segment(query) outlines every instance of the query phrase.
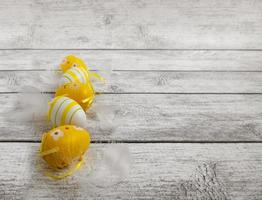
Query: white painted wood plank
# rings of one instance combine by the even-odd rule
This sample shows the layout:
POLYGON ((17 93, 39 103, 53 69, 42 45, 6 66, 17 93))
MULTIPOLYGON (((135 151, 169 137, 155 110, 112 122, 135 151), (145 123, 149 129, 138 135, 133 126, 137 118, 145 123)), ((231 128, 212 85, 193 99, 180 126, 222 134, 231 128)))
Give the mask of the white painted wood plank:
MULTIPOLYGON (((73 176, 61 181, 56 181, 50 180, 36 169, 36 154, 39 144, 21 143, 0 143, 1 166, 0 169, 0 194, 3 199, 103 199, 195 199, 219 199, 223 200, 228 199, 242 200, 246 199, 255 200, 262 198, 262 161, 261 156, 262 144, 126 144, 130 149, 132 161, 130 176, 117 184, 103 186, 106 184, 97 182, 94 186, 87 172, 87 166, 85 166, 73 176)), ((92 144, 90 148, 96 151, 101 151, 104 145, 92 144)), ((112 176, 104 176, 102 180, 107 181, 112 176)))
MULTIPOLYGON (((94 82, 97 92, 124 93, 262 93, 262 72, 202 72, 204 71, 196 72, 185 72, 163 71, 114 71, 109 78, 107 75, 107 85, 96 82, 94 82)), ((34 86, 45 92, 54 92, 59 83, 58 79, 63 76, 57 72, 37 71, 0 71, 0 92, 23 92, 24 86, 29 85, 34 86)))
POLYGON ((50 51, 46 50, 0 50, 0 70, 56 70, 58 65, 62 60, 63 57, 70 54, 74 54, 84 59, 90 67, 98 67, 102 69, 123 70, 167 70, 171 71, 175 70, 190 71, 202 70, 213 71, 262 71, 262 51, 222 51, 200 50, 202 51, 192 50, 185 51, 177 50, 120 50, 54 50, 50 51))
MULTIPOLYGON (((261 117, 262 99, 262 95, 194 95, 162 94, 126 94, 110 95, 102 95, 97 97, 92 111, 88 116, 86 127, 92 134, 92 139, 97 140, 159 141, 165 140, 166 141, 261 141, 262 137, 262 122, 261 117)), ((12 114, 20 112, 19 100, 20 96, 17 94, 0 94, 0 105, 5 105, 0 107, 0 141, 14 141, 27 140, 39 141, 43 132, 51 127, 42 122, 29 122, 12 116, 12 114)))
POLYGON ((261 14, 262 6, 262 1, 231 0, 222 2, 218 0, 207 0, 193 1, 185 0, 177 2, 172 0, 160 1, 155 1, 137 0, 133 1, 117 0, 110 1, 98 0, 97 1, 89 0, 70 1, 70 2, 57 0, 39 1, 25 0, 17 2, 16 0, 2 0, 0 8, 0 23, 1 29, 0 44, 0 48, 58 48, 62 49, 69 48, 86 48, 90 49, 99 48, 119 48, 132 49, 142 48, 148 49, 157 48, 164 49, 166 48, 177 49, 262 49, 262 16, 261 14))

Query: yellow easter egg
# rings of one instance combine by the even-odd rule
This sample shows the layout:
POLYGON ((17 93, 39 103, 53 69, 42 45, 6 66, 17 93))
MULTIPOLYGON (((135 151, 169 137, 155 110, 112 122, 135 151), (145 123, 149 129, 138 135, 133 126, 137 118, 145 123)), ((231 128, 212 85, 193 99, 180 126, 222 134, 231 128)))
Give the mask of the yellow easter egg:
POLYGON ((61 70, 64 72, 65 72, 71 68, 74 67, 82 68, 86 70, 88 70, 88 69, 84 61, 76 56, 74 55, 69 55, 65 57, 60 65, 61 70))
POLYGON ((60 126, 63 125, 70 124, 82 127, 85 127, 86 123, 86 115, 84 111, 80 105, 74 100, 64 96, 57 96, 49 102, 48 117, 48 118, 52 123, 54 127, 60 126))
POLYGON ((53 129, 43 134, 41 144, 40 153, 42 157, 49 165, 55 169, 61 169, 70 165, 74 161, 80 161, 87 150, 89 146, 90 142, 90 136, 89 132, 82 128, 71 125, 64 125, 66 126, 61 126, 53 129))
POLYGON ((95 96, 95 92, 93 88, 90 84, 85 84, 78 82, 69 82, 71 83, 67 83, 57 88, 55 95, 56 97, 59 96, 63 96, 63 95, 70 98, 74 100, 85 110, 87 110, 92 104, 95 96))

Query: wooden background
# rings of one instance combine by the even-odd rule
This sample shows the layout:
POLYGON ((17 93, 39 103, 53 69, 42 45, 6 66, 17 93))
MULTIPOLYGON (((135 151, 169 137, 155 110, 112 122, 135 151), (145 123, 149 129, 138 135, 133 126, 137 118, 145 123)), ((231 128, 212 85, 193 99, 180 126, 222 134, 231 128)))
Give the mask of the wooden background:
POLYGON ((262 199, 262 0, 182 0, 178 1, 168 0, 149 1, 145 0, 79 0, 75 1, 55 0, 1 0, 0 7, 0 177, 0 199, 173 199, 218 199, 257 200, 262 199), (6 119, 6 113, 16 112, 15 104, 24 84, 41 86, 46 92, 52 92, 52 86, 42 85, 41 77, 48 77, 47 70, 54 69, 64 56, 72 53, 84 58, 90 66, 109 67, 113 69, 111 87, 100 91, 105 94, 100 96, 97 101, 111 106, 113 111, 113 123, 118 124, 114 130, 108 130, 93 122, 87 124, 94 142, 90 147, 98 150, 106 147, 108 141, 122 142, 129 147, 133 162, 130 177, 118 184, 107 187, 101 187, 91 184, 88 176, 83 169, 70 178, 57 182, 50 180, 36 170, 34 161, 39 144, 43 125, 22 122, 6 119))

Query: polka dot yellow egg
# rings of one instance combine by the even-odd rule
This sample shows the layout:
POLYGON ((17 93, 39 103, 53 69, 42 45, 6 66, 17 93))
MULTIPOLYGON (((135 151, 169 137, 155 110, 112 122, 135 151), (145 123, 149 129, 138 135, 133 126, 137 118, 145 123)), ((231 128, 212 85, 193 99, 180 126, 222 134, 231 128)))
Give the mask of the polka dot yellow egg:
POLYGON ((57 169, 61 169, 67 167, 71 164, 73 160, 78 159, 76 160, 81 161, 90 144, 90 137, 89 132, 82 128, 71 125, 64 125, 66 126, 61 126, 51 130, 48 132, 43 134, 41 146, 40 151, 42 157, 52 168, 57 169))
POLYGON ((70 82, 72 83, 67 83, 61 86, 56 90, 55 97, 61 96, 65 96, 70 98, 76 101, 85 111, 92 105, 95 95, 95 93, 91 85, 78 82, 70 82))
POLYGON ((88 70, 88 68, 83 60, 74 55, 69 55, 67 56, 63 59, 61 64, 60 65, 61 70, 65 73, 66 71, 72 67, 78 67, 83 69, 88 70))

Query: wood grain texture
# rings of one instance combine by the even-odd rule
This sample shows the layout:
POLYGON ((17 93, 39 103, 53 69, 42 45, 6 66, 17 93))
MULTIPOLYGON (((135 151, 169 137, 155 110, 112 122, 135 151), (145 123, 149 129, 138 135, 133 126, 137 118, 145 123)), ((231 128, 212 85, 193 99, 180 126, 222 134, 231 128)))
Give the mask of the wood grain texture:
MULTIPOLYGON (((232 0, 225 1, 213 0, 152 1, 140 0, 111 0, 81 0, 75 1, 53 0, 2 0, 0 6, 0 159, 0 199, 133 199, 223 200, 227 199, 246 200, 262 200, 262 94, 262 13, 262 1, 232 0), (52 127, 44 121, 28 121, 20 108, 22 95, 13 93, 23 91, 23 85, 35 85, 43 91, 52 92, 56 86, 54 81, 45 85, 51 74, 45 70, 57 70, 57 65, 67 54, 75 54, 85 59, 91 68, 110 69, 114 72, 109 79, 109 88, 97 87, 98 91, 108 93, 97 97, 93 109, 89 111, 86 127, 90 132, 93 141, 121 141, 130 148, 132 162, 130 176, 113 184, 108 185, 108 180, 114 180, 113 173, 105 174, 101 180, 95 173, 93 179, 88 175, 87 164, 73 176, 59 182, 51 181, 39 171, 39 159, 37 152, 42 133, 52 127)), ((111 145, 91 143, 91 152, 100 152, 111 145)), ((100 170, 97 163, 94 172, 100 170)))
POLYGON ((261 49, 262 45, 262 14, 261 16, 262 5, 262 1, 231 0, 222 2, 218 0, 203 0, 193 1, 185 0, 177 2, 172 0, 160 1, 132 0, 128 1, 122 0, 115 0, 107 2, 103 0, 86 0, 72 1, 50 0, 46 1, 40 0, 36 1, 28 0, 19 1, 13 0, 2 0, 0 8, 0 23, 1 29, 0 44, 0 48, 45 48, 49 49, 82 48, 90 49, 109 48, 114 48, 135 49, 139 48, 148 49, 157 48, 164 49, 168 48, 173 49, 261 49))
POLYGON ((0 50, 0 70, 57 70, 59 62, 61 62, 63 57, 70 54, 74 54, 84 59, 90 67, 97 67, 102 69, 123 70, 166 70, 173 71, 177 70, 182 71, 196 71, 200 70, 209 71, 262 71, 262 51, 238 51, 228 50, 224 51, 200 50, 188 50, 184 51, 178 50, 54 50, 50 51, 46 50, 0 50))
MULTIPOLYGON (((262 95, 205 95, 153 94, 112 94, 102 95, 97 97, 92 109, 89 113, 86 128, 91 132, 93 140, 102 140, 155 141, 249 141, 262 141, 262 123, 261 119, 262 95)), ((43 132, 51 127, 42 122, 34 122, 15 117, 22 111, 19 104, 21 96, 17 94, 0 94, 0 104, 5 106, 0 106, 0 125, 1 129, 0 136, 0 141, 7 141, 11 140, 18 141, 39 141, 43 132)))
MULTIPOLYGON (((112 93, 262 93, 262 72, 184 72, 162 71, 115 71, 111 73, 110 77, 107 76, 107 85, 99 83, 95 83, 97 92, 112 93)), ((54 92, 59 84, 59 80, 63 74, 56 74, 59 72, 35 71, 0 71, 0 92, 23 92, 25 86, 34 86, 45 92, 54 92)))
MULTIPOLYGON (((219 199, 223 200, 227 199, 242 200, 246 199, 255 200, 262 198, 262 161, 261 156, 262 144, 126 144, 129 148, 131 155, 132 162, 130 175, 119 183, 108 185, 104 183, 112 176, 104 176, 101 180, 101 182, 97 181, 93 184, 85 166, 73 176, 61 181, 51 181, 36 169, 36 154, 39 144, 21 143, 0 143, 1 166, 0 181, 0 194, 3 199, 103 199, 188 199, 196 200, 203 199, 215 200, 219 199)), ((92 144, 91 150, 100 151, 107 146, 104 145, 92 144)), ((96 165, 93 173, 99 168, 96 165)))

